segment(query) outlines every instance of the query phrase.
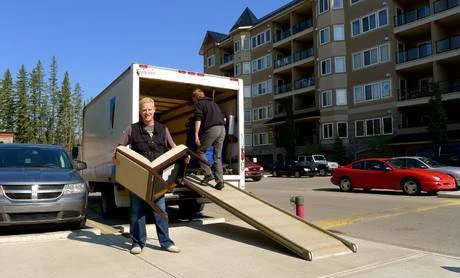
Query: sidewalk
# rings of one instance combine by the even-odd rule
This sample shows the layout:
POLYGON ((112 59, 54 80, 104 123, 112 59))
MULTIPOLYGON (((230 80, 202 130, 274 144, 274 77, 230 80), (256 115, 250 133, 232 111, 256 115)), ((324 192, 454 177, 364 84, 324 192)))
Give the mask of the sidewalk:
POLYGON ((229 222, 204 224, 199 222, 189 222, 183 225, 170 227, 170 235, 182 250, 179 254, 168 253, 159 249, 153 225, 148 225, 149 243, 141 255, 135 256, 129 253, 130 239, 121 234, 101 234, 99 229, 87 229, 79 231, 59 232, 26 236, 0 237, 0 277, 102 277, 106 276, 115 277, 271 277, 460 277, 460 258, 431 253, 363 240, 344 237, 358 245, 358 253, 325 258, 311 261, 303 260, 242 221, 229 222))

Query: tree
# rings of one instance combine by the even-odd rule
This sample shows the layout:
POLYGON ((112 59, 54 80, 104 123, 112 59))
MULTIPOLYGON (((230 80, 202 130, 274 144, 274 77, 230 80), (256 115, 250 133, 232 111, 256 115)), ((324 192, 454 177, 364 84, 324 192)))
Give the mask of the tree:
POLYGON ((48 81, 48 88, 47 93, 49 102, 49 106, 48 110, 49 112, 47 124, 46 133, 47 142, 51 144, 56 143, 56 138, 57 131, 56 127, 57 111, 59 94, 57 74, 57 62, 55 57, 53 55, 50 67, 50 75, 48 81))
POLYGON ((341 165, 344 165, 348 163, 350 161, 349 160, 346 147, 345 146, 343 143, 343 141, 340 137, 336 136, 335 139, 332 149, 332 161, 335 161, 341 165))
POLYGON ((31 143, 45 143, 46 141, 45 128, 47 116, 47 100, 45 95, 44 71, 40 59, 37 63, 30 76, 30 110, 31 130, 35 136, 32 138, 31 143))
POLYGON ((26 143, 30 142, 33 136, 32 129, 31 129, 29 113, 28 108, 28 81, 26 68, 23 64, 19 71, 16 82, 17 106, 16 131, 15 141, 22 143, 26 143))
POLYGON ((434 82, 431 86, 430 94, 431 96, 429 102, 431 114, 430 115, 431 120, 428 126, 428 133, 430 134, 433 144, 438 145, 446 144, 448 141, 447 127, 448 119, 442 103, 442 94, 438 84, 434 82))
POLYGON ((0 88, 0 115, 2 115, 0 119, 0 130, 6 130, 13 131, 15 127, 14 128, 15 120, 15 104, 13 96, 14 94, 13 80, 9 69, 7 69, 4 74, 3 80, 2 80, 0 88))
POLYGON ((80 143, 82 134, 83 116, 83 109, 82 96, 83 92, 79 83, 76 83, 73 94, 72 95, 72 104, 74 111, 74 125, 75 141, 77 144, 80 143))
POLYGON ((63 145, 66 149, 70 151, 74 143, 74 118, 73 109, 71 103, 71 88, 69 76, 68 72, 66 72, 61 86, 59 98, 59 104, 57 116, 57 126, 56 143, 63 145))
POLYGON ((286 115, 286 120, 284 128, 284 133, 286 137, 284 138, 283 142, 284 147, 286 151, 286 159, 291 160, 295 159, 295 150, 296 142, 295 129, 295 125, 293 117, 292 108, 288 107, 286 115))

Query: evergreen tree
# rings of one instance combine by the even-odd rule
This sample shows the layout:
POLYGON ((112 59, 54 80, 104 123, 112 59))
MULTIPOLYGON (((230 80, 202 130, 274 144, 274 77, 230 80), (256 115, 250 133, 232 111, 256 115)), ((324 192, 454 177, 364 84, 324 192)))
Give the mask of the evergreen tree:
POLYGON ((45 129, 47 114, 45 93, 44 72, 43 67, 40 60, 38 61, 35 68, 32 71, 30 78, 30 110, 31 130, 35 136, 32 138, 31 143, 46 143, 45 129))
POLYGON ((336 137, 333 146, 332 160, 337 162, 340 165, 344 165, 350 162, 349 161, 349 160, 346 148, 344 144, 343 145, 343 140, 337 136, 336 137))
POLYGON ((53 56, 50 67, 50 73, 49 75, 47 92, 49 108, 48 109, 49 114, 48 115, 48 119, 47 123, 46 134, 47 142, 51 144, 56 143, 56 137, 58 130, 56 129, 57 115, 57 111, 59 95, 57 72, 57 64, 56 57, 53 56))
POLYGON ((62 145, 70 152, 74 142, 74 119, 73 108, 71 104, 71 89, 69 76, 68 72, 66 72, 61 86, 58 111, 57 116, 57 124, 56 143, 62 145))
POLYGON ((15 141, 22 143, 27 143, 31 141, 33 135, 31 127, 29 113, 28 108, 28 81, 26 68, 23 64, 19 71, 16 82, 17 108, 16 131, 15 141))
POLYGON ((441 91, 438 84, 432 83, 430 92, 431 96, 429 103, 430 107, 431 115, 430 113, 431 120, 428 126, 428 131, 431 137, 433 144, 438 145, 446 144, 448 142, 447 125, 448 119, 442 103, 442 96, 441 91))
POLYGON ((286 122, 284 128, 284 133, 286 137, 284 138, 283 142, 284 147, 286 151, 286 159, 290 160, 294 160, 295 158, 296 134, 295 136, 295 124, 294 122, 292 108, 288 107, 286 115, 286 122))
POLYGON ((8 68, 4 74, 3 79, 1 83, 0 90, 0 130, 14 131, 15 117, 15 104, 13 96, 14 94, 14 88, 13 81, 10 70, 8 68))
POLYGON ((76 144, 78 144, 81 142, 82 130, 83 121, 82 123, 83 112, 83 108, 82 97, 83 92, 79 83, 76 83, 73 94, 72 95, 72 105, 74 109, 74 122, 75 126, 74 130, 75 134, 75 138, 74 139, 76 144))

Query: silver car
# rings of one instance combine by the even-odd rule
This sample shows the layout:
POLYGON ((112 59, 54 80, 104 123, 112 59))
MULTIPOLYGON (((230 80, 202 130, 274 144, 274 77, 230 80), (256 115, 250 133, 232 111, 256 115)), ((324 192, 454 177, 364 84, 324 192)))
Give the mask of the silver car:
POLYGON ((62 223, 68 224, 70 228, 81 228, 85 224, 87 212, 88 186, 78 171, 87 167, 83 161, 72 161, 68 154, 63 147, 55 145, 25 144, 0 144, 0 226, 7 226, 31 224, 62 223))
POLYGON ((414 168, 429 169, 439 171, 447 174, 451 176, 455 179, 457 188, 460 188, 460 167, 442 165, 442 164, 431 159, 426 157, 414 156, 406 156, 402 157, 393 157, 390 162, 395 165, 394 163, 401 166, 401 168, 414 168))

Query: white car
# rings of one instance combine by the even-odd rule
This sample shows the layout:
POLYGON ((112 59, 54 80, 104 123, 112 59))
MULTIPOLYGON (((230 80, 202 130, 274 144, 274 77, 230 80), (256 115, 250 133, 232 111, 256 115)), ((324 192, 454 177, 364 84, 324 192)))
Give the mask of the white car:
POLYGON ((414 156, 406 156, 402 157, 393 157, 390 163, 399 165, 403 168, 414 168, 429 169, 439 171, 447 174, 451 176, 455 179, 457 188, 460 188, 460 167, 442 165, 442 164, 431 159, 426 157, 414 156))

